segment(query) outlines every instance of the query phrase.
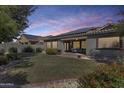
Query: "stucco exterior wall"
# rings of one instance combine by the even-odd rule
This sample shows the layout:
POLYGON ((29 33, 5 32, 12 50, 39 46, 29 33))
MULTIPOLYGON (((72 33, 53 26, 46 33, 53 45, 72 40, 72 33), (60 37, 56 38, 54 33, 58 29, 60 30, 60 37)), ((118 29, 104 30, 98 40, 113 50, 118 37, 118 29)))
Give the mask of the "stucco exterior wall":
POLYGON ((44 48, 42 49, 46 50, 47 48, 47 42, 44 42, 44 48))
POLYGON ((97 39, 95 38, 89 38, 91 39, 87 39, 87 45, 86 50, 86 54, 89 55, 92 50, 96 48, 97 44, 96 40, 97 42, 97 39))
POLYGON ((59 39, 58 44, 58 49, 61 50, 62 54, 65 50, 65 47, 63 41, 60 41, 59 39))
POLYGON ((58 49, 60 49, 61 51, 62 47, 62 42, 60 41, 58 41, 58 49))

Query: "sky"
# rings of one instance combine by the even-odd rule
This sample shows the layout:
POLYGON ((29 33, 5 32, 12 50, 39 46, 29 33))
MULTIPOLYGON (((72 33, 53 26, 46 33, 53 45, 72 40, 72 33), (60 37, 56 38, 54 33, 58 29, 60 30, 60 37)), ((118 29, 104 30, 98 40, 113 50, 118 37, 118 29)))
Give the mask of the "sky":
POLYGON ((113 23, 117 23, 122 17, 117 14, 124 10, 124 6, 118 6, 120 5, 114 6, 106 6, 108 5, 102 6, 95 6, 75 5, 57 5, 59 6, 53 5, 42 5, 40 6, 36 6, 37 8, 32 15, 28 17, 30 26, 23 31, 27 34, 29 34, 42 36, 46 36, 53 35, 53 36, 68 32, 78 29, 82 28, 93 27, 102 26, 106 24, 110 21, 113 23))

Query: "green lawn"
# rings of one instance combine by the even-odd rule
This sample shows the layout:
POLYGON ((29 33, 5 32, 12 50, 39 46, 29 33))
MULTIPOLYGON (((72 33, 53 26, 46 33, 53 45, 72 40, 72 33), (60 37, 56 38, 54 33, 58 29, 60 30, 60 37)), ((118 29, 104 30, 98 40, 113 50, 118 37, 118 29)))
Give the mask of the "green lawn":
POLYGON ((37 83, 49 81, 54 80, 69 79, 73 79, 78 78, 82 75, 86 75, 84 74, 89 73, 95 70, 97 65, 98 64, 92 61, 85 60, 81 60, 72 58, 58 57, 60 56, 48 55, 39 54, 35 56, 30 59, 30 62, 34 64, 29 67, 25 67, 24 64, 19 64, 23 66, 18 66, 10 70, 10 72, 14 72, 14 73, 19 71, 23 71, 27 73, 27 80, 31 83, 37 83))

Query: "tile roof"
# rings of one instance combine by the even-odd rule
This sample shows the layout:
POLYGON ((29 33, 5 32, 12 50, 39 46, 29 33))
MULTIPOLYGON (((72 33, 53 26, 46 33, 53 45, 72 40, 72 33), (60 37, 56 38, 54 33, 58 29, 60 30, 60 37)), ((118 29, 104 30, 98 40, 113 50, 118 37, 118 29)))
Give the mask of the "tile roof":
POLYGON ((96 27, 90 27, 88 28, 83 28, 72 31, 62 34, 61 34, 57 36, 69 35, 73 34, 84 33, 95 28, 96 27))
POLYGON ((43 38, 41 36, 31 35, 27 34, 23 34, 23 37, 24 35, 27 39, 32 40, 39 40, 39 38, 43 38))
POLYGON ((82 37, 82 38, 86 36, 91 36, 100 35, 104 35, 109 34, 118 33, 114 27, 115 24, 111 24, 109 23, 105 25, 100 27, 92 27, 79 29, 72 31, 62 34, 55 36, 48 37, 46 40, 57 40, 62 39, 73 38, 77 38, 78 36, 78 38, 82 37))
POLYGON ((114 24, 107 24, 102 27, 96 28, 98 29, 88 31, 87 34, 88 35, 92 35, 101 34, 110 33, 117 32, 114 28, 114 24))
POLYGON ((82 36, 87 34, 85 33, 91 30, 96 29, 96 27, 88 27, 90 28, 85 28, 79 29, 72 31, 62 34, 55 36, 50 37, 45 40, 53 40, 67 38, 78 37, 82 37, 82 36))

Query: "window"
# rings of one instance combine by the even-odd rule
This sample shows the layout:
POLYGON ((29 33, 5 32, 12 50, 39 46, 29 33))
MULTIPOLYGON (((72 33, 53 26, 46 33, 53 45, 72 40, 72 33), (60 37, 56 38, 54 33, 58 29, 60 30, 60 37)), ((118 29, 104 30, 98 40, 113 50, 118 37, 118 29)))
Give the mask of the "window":
POLYGON ((99 38, 98 41, 98 48, 119 48, 120 46, 120 45, 119 42, 120 44, 119 40, 120 42, 119 37, 108 37, 106 38, 99 38))
POLYGON ((64 43, 64 47, 66 51, 69 50, 69 43, 65 42, 67 43, 64 43))
POLYGON ((80 48, 80 42, 78 41, 74 41, 73 44, 73 48, 80 48))
POLYGON ((52 48, 57 48, 57 41, 53 41, 52 44, 52 48))
POLYGON ((51 42, 47 42, 47 48, 51 48, 51 42))

